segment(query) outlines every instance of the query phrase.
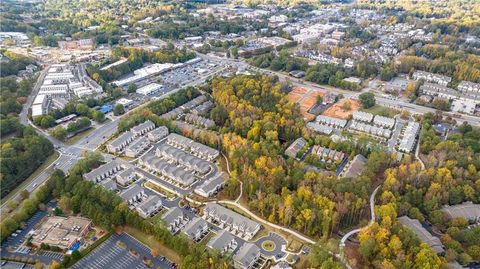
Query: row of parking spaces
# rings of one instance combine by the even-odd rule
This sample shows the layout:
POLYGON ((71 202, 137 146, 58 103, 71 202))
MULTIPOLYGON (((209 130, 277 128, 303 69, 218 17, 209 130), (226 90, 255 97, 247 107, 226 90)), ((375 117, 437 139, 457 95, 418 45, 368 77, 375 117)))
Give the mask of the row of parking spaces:
POLYGON ((8 237, 2 245, 2 248, 11 248, 16 249, 24 243, 26 236, 30 230, 32 230, 35 225, 44 217, 47 215, 47 211, 42 211, 40 210, 35 213, 31 218, 26 221, 24 229, 21 229, 17 230, 8 237))
POLYGON ((32 250, 28 247, 21 246, 19 247, 15 250, 15 253, 27 254, 31 252, 29 251, 32 250))
POLYGON ((126 234, 115 234, 99 246, 84 258, 74 265, 72 268, 107 269, 131 269, 129 268, 143 269, 150 268, 143 263, 143 257, 146 257, 152 260, 153 264, 153 268, 174 268, 172 263, 163 257, 152 258, 150 249, 137 241, 137 240, 126 234), (118 244, 119 241, 124 243, 126 247, 122 248, 118 244), (134 255, 129 251, 133 250, 138 253, 138 256, 134 255))
POLYGON ((41 256, 47 257, 52 259, 59 260, 59 261, 63 260, 64 255, 63 254, 63 253, 56 252, 50 251, 39 251, 37 254, 41 256))

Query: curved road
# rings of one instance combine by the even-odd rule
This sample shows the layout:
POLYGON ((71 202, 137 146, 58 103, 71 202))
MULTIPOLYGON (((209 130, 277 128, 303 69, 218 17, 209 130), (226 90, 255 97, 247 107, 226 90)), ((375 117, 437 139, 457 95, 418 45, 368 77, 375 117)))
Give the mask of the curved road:
MULTIPOLYGON (((382 186, 381 185, 377 187, 376 187, 372 193, 370 197, 370 206, 371 218, 368 225, 364 226, 364 227, 353 230, 344 235, 341 239, 340 244, 340 248, 343 248, 348 238, 355 234, 360 232, 363 229, 368 227, 375 222, 375 217, 376 219, 375 212, 375 198, 376 194, 380 188, 382 186)), ((344 256, 345 255, 342 255, 342 259, 343 261, 349 269, 351 268, 344 256)))

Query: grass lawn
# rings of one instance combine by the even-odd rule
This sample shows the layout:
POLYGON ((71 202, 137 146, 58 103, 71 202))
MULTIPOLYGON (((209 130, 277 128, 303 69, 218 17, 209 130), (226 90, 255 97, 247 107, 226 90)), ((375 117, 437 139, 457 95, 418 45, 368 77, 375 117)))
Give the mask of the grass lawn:
POLYGON ((367 109, 363 108, 359 110, 361 111, 370 113, 374 115, 378 115, 382 116, 389 117, 393 118, 395 115, 400 113, 400 111, 395 109, 389 108, 383 106, 377 105, 367 109))
POLYGON ((262 248, 267 251, 273 251, 275 248, 275 243, 273 241, 267 240, 262 243, 262 248))
POLYGON ((126 226, 125 225, 124 230, 124 231, 132 236, 149 247, 149 248, 154 249, 156 250, 158 254, 164 256, 173 262, 179 264, 181 260, 180 261, 180 256, 173 250, 167 247, 158 241, 152 236, 148 235, 137 229, 132 227, 126 226))
POLYGON ((2 204, 8 200, 14 195, 22 190, 34 179, 44 170, 56 160, 59 156, 58 152, 54 151, 54 153, 49 156, 44 162, 44 163, 37 168, 32 174, 13 190, 6 196, 1 200, 2 204))
POLYGON ((303 245, 302 243, 296 240, 293 240, 288 244, 287 249, 288 250, 292 252, 296 252, 300 251, 300 250, 303 245))
POLYGON ((90 134, 97 129, 93 128, 90 128, 86 130, 76 134, 72 137, 66 140, 65 143, 67 145, 73 145, 77 143, 80 140, 86 136, 90 134))

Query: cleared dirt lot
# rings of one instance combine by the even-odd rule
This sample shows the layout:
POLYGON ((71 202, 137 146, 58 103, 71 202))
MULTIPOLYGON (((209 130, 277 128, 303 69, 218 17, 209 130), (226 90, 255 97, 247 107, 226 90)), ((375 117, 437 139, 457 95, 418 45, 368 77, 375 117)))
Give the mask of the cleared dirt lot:
POLYGON ((342 119, 346 119, 352 114, 356 111, 357 111, 361 108, 361 104, 358 100, 348 99, 342 99, 337 103, 333 105, 324 112, 323 115, 342 119), (351 110, 344 110, 343 108, 343 104, 348 101, 350 101, 351 106, 351 110))
POLYGON ((316 102, 318 96, 324 96, 325 92, 320 91, 316 89, 308 89, 304 88, 296 87, 287 95, 288 100, 299 104, 301 113, 303 117, 306 121, 312 120, 315 116, 313 114, 307 113, 310 109, 316 102))

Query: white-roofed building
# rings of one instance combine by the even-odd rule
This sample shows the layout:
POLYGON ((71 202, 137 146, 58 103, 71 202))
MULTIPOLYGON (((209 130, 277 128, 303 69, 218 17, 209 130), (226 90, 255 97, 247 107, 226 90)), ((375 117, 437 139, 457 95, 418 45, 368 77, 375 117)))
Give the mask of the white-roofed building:
POLYGON ((154 95, 161 91, 163 89, 163 85, 156 83, 151 83, 136 90, 137 93, 140 94, 148 96, 154 95))

